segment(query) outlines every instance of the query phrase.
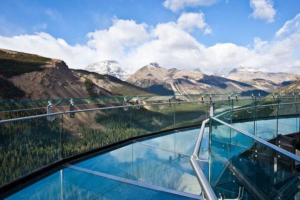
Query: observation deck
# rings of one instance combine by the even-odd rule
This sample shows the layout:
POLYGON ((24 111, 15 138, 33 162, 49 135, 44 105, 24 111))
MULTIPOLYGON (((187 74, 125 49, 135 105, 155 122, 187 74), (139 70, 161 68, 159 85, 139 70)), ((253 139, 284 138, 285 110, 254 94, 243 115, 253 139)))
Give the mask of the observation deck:
POLYGON ((275 94, 264 97, 244 96, 237 94, 203 94, 199 95, 169 96, 135 96, 102 98, 58 99, 33 101, 5 102, 0 103, 0 152, 0 199, 205 199, 300 199, 299 155, 300 147, 300 96, 292 94, 275 94))

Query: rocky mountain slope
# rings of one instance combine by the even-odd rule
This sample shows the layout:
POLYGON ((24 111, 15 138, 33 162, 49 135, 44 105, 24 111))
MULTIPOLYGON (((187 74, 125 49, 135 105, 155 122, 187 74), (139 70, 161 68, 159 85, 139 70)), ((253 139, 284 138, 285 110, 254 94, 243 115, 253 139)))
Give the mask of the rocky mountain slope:
POLYGON ((271 73, 258 71, 253 69, 254 68, 248 68, 240 67, 232 70, 226 77, 227 78, 232 80, 241 81, 250 84, 259 89, 268 91, 272 91, 278 89, 282 87, 290 84, 295 81, 300 80, 300 76, 296 74, 278 72, 280 73, 271 73))
MULTIPOLYGON (((3 88, 0 92, 0 99, 4 100, 17 99, 46 99, 65 98, 88 97, 91 91, 88 91, 86 87, 86 79, 76 76, 63 61, 55 59, 46 58, 35 55, 0 49, 0 77, 2 81, 6 83, 6 85, 10 85, 10 88, 3 88), (10 92, 16 90, 15 94, 10 92), (15 95, 20 93, 22 95, 15 95)), ((90 89, 97 93, 101 93, 106 96, 111 94, 102 88, 95 85, 90 89)))
POLYGON ((203 74, 202 72, 196 71, 189 71, 173 69, 166 69, 161 67, 156 63, 151 63, 143 67, 130 77, 127 81, 135 85, 146 89, 152 92, 160 94, 188 94, 211 93, 229 93, 233 92, 238 93, 243 92, 260 91, 251 85, 221 77, 210 75, 203 74))
POLYGON ((118 62, 109 60, 105 60, 107 61, 104 61, 92 64, 86 67, 85 70, 92 72, 95 72, 99 74, 105 74, 113 76, 119 78, 117 79, 126 80, 132 74, 129 70, 122 67, 121 66, 118 62))
POLYGON ((113 96, 122 96, 141 95, 153 95, 153 93, 129 83, 125 81, 123 81, 113 76, 109 75, 104 75, 93 72, 91 72, 84 70, 72 70, 75 75, 76 73, 76 76, 86 78, 90 80, 96 85, 108 91, 110 91, 113 96))
MULTIPOLYGON (((102 75, 97 73, 84 70, 72 70, 61 60, 47 58, 36 55, 0 49, 0 101, 15 99, 13 100, 42 99, 77 98, 88 97, 133 95, 151 95, 153 93, 121 80, 111 75, 102 75)), ((109 69, 117 69, 112 67, 109 69)))
POLYGON ((291 84, 281 88, 275 91, 275 92, 282 93, 290 93, 292 92, 300 94, 300 81, 297 81, 291 84))

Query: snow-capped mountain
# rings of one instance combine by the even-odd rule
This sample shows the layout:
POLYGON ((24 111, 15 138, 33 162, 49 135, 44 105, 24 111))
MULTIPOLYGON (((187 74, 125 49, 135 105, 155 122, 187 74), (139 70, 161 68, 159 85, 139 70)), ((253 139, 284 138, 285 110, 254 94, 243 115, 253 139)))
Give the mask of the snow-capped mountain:
POLYGON ((237 81, 241 81, 245 82, 250 83, 254 82, 258 80, 266 80, 271 81, 277 84, 279 84, 283 82, 296 81, 300 79, 300 76, 296 74, 291 73, 277 72, 265 72, 259 71, 250 67, 241 67, 231 70, 230 73, 225 77, 237 81))
POLYGON ((101 74, 106 74, 117 77, 118 78, 122 80, 125 80, 133 74, 127 69, 126 69, 120 65, 117 61, 107 60, 99 62, 95 63, 94 63, 90 65, 85 68, 87 71, 94 72, 101 74))
POLYGON ((222 68, 224 69, 220 69, 214 72, 213 75, 223 77, 225 77, 232 71, 229 69, 222 68))
POLYGON ((137 71, 131 76, 126 81, 130 83, 142 88, 155 93, 164 95, 183 94, 215 93, 221 93, 242 92, 257 89, 249 85, 238 81, 234 81, 226 78, 208 75, 200 72, 202 70, 182 70, 174 68, 168 69, 164 68, 160 66, 156 63, 150 63, 137 71))
POLYGON ((235 68, 228 73, 228 74, 235 73, 239 72, 250 73, 258 72, 258 70, 254 69, 251 67, 244 67, 240 66, 239 68, 235 68))

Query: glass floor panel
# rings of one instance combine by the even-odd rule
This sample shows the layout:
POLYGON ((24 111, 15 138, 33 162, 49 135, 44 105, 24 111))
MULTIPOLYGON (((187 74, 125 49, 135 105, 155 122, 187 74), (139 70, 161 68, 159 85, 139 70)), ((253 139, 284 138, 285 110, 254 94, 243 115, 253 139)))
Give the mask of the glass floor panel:
POLYGON ((95 200, 100 199, 117 199, 115 200, 124 199, 173 199, 177 200, 182 199, 190 199, 190 198, 178 195, 150 189, 133 185, 118 181, 106 178, 83 172, 67 168, 57 172, 13 195, 7 198, 8 200, 31 199, 76 199, 80 200, 87 199, 91 199, 95 200))

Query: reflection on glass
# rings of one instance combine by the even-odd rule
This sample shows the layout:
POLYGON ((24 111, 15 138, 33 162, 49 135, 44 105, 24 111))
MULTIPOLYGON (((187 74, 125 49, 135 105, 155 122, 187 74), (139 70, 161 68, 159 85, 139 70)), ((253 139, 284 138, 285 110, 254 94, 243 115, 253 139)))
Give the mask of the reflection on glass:
POLYGON ((265 198, 266 199, 276 199, 281 196, 284 196, 288 199, 292 199, 297 196, 297 188, 300 186, 298 168, 295 161, 263 144, 253 140, 253 139, 239 132, 212 120, 212 127, 210 163, 210 173, 209 180, 214 189, 215 193, 221 193, 227 197, 225 198, 236 198, 244 189, 244 198, 253 199, 265 198), (226 137, 223 136, 227 133, 226 137))
POLYGON ((182 199, 189 199, 189 198, 181 196, 140 187, 133 185, 117 181, 87 173, 66 168, 57 172, 30 186, 25 189, 18 192, 5 199, 11 200, 30 199, 76 199, 80 200, 91 199, 152 199, 173 199, 177 200, 182 199))
POLYGON ((88 169, 124 178, 133 180, 152 185, 163 187, 165 188, 198 195, 201 191, 199 184, 192 168, 189 162, 191 156, 188 156, 147 146, 139 143, 134 143, 115 150, 75 164, 77 166, 88 169))

